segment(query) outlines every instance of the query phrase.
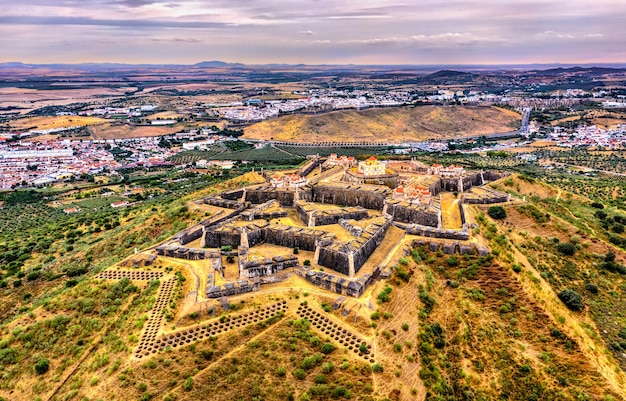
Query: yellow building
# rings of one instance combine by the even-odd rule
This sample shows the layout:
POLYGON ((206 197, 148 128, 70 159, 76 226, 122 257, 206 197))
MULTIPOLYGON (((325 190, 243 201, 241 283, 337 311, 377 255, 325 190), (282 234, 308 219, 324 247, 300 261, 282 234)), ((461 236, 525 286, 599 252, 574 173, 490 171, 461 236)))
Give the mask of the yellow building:
POLYGON ((384 175, 386 172, 386 166, 382 163, 376 159, 376 157, 372 156, 365 161, 359 162, 358 169, 358 173, 359 173, 366 177, 384 175))

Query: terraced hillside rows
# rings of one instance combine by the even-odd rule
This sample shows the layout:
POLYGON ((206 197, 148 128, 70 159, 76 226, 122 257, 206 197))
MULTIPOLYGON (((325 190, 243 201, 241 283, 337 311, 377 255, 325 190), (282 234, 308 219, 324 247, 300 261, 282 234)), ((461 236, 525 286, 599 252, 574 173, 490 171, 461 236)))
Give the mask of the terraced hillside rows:
POLYGON ((224 333, 269 319, 285 312, 287 309, 286 300, 258 310, 256 310, 229 317, 225 319, 214 319, 206 323, 193 326, 184 330, 169 333, 155 339, 155 334, 150 334, 146 345, 140 343, 137 349, 136 354, 137 358, 142 358, 163 351, 167 348, 175 349, 181 347, 224 333))
POLYGON ((374 354, 371 350, 372 346, 347 329, 338 324, 328 317, 321 313, 312 309, 306 305, 299 305, 297 312, 300 317, 311 322, 312 327, 336 343, 354 353, 368 362, 375 363, 374 354))
POLYGON ((146 280, 148 281, 161 279, 165 273, 158 271, 141 271, 133 270, 129 271, 121 270, 107 270, 107 271, 100 273, 95 276, 96 279, 119 280, 123 278, 127 278, 134 281, 142 280, 146 280))
POLYGON ((138 346, 135 352, 136 358, 141 358, 152 350, 152 345, 155 341, 164 318, 164 312, 169 302, 175 286, 175 278, 170 278, 162 283, 160 288, 148 322, 143 332, 138 346))

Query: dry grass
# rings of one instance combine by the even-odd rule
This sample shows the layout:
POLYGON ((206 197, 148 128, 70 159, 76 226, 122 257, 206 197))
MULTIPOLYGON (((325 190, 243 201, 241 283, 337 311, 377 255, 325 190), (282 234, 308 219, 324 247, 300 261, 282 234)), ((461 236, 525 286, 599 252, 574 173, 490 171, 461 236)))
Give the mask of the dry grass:
POLYGON ((626 124, 626 118, 601 117, 596 118, 592 119, 592 123, 598 127, 604 129, 616 129, 618 124, 626 124))
POLYGON ((24 118, 17 120, 11 122, 11 128, 16 130, 35 129, 39 130, 50 129, 74 126, 87 126, 105 123, 107 120, 96 117, 73 116, 58 116, 54 117, 38 117, 24 118))
POLYGON ((423 106, 425 107, 407 108, 370 109, 363 111, 347 110, 312 116, 306 115, 292 115, 258 123, 246 128, 244 137, 256 139, 317 142, 324 141, 344 141, 348 142, 363 141, 392 143, 413 140, 459 137, 510 131, 514 122, 520 119, 520 115, 494 108, 451 106, 453 107, 423 106))
POLYGON ((441 197, 442 224, 445 229, 459 229, 462 227, 462 223, 459 206, 459 198, 454 196, 452 193, 445 192, 440 195, 441 197))
POLYGON ((581 119, 581 116, 577 115, 573 115, 575 116, 570 116, 556 120, 555 120, 549 123, 553 126, 563 123, 576 121, 581 119))
POLYGON ((118 125, 104 124, 98 126, 92 127, 92 135, 94 139, 119 139, 143 137, 151 137, 172 134, 178 132, 183 128, 179 123, 171 126, 142 126, 118 125))

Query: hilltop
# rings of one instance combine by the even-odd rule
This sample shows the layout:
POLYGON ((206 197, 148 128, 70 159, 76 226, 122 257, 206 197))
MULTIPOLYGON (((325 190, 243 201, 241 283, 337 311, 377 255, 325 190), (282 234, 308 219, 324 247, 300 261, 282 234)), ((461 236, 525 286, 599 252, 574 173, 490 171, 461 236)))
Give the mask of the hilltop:
POLYGON ((350 142, 357 141, 393 143, 434 139, 454 138, 511 131, 518 128, 522 117, 518 114, 507 110, 492 107, 442 106, 423 106, 415 107, 336 111, 314 115, 290 115, 257 123, 245 128, 244 138, 286 141, 324 142, 329 141, 339 142, 343 141, 350 142))
MULTIPOLYGON (((0 329, 0 365, 4 371, 0 396, 8 400, 133 399, 148 400, 243 399, 462 400, 485 399, 623 400, 626 389, 626 326, 624 298, 620 295, 626 287, 626 253, 615 244, 625 238, 615 227, 623 218, 621 208, 589 199, 593 192, 575 194, 527 175, 510 174, 487 186, 512 195, 512 202, 504 203, 505 217, 491 218, 488 205, 467 205, 468 217, 475 221, 474 239, 491 247, 491 254, 447 254, 413 242, 404 257, 394 253, 386 262, 393 268, 389 278, 380 280, 359 297, 346 299, 335 309, 339 294, 316 286, 294 274, 251 293, 195 304, 191 300, 198 281, 207 280, 199 261, 160 256, 150 265, 145 257, 171 235, 215 213, 216 208, 197 200, 214 193, 264 181, 258 174, 252 173, 224 182, 211 182, 194 192, 177 194, 121 211, 95 207, 88 215, 65 216, 33 198, 17 220, 20 199, 10 198, 4 208, 17 227, 2 237, 8 269, 3 271, 0 301, 5 306, 0 329), (55 232, 48 244, 44 232, 55 232), (576 296, 561 298, 563 291, 576 296), (44 220, 59 220, 46 226, 44 220)), ((395 227, 380 248, 396 246, 395 227)), ((237 268, 225 262, 225 277, 231 277, 237 268)), ((283 223, 297 220, 297 216, 282 216, 283 223)))

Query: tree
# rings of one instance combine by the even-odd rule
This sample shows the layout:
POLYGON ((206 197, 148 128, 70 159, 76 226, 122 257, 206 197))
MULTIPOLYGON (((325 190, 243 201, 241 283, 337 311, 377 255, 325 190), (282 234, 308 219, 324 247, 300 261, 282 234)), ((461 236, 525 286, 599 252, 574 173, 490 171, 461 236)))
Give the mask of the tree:
POLYGON ((557 245, 557 247, 558 251, 564 255, 569 256, 575 255, 574 254, 576 250, 576 246, 573 244, 569 242, 565 243, 561 243, 557 245))
POLYGON ((37 361, 34 367, 35 372, 41 375, 45 374, 49 369, 49 360, 45 358, 42 358, 37 361))
POLYGON ((488 215, 493 218, 496 219, 503 219, 507 217, 506 210, 501 206, 491 206, 488 210, 488 215))
POLYGON ((559 299, 571 310, 575 311, 579 311, 583 309, 584 305, 582 300, 582 296, 577 293, 571 289, 563 289, 558 295, 559 299))

